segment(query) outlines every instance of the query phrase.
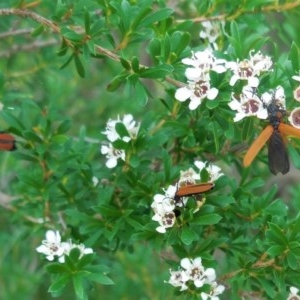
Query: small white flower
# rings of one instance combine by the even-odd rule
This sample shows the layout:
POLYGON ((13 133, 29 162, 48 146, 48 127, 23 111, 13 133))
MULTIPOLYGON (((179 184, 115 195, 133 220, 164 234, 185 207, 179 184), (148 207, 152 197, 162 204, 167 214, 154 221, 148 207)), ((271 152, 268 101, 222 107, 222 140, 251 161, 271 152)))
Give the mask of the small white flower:
POLYGON ((197 168, 198 168, 200 172, 205 168, 209 174, 210 178, 210 180, 208 181, 213 182, 217 180, 217 179, 223 175, 224 175, 221 171, 221 170, 222 169, 215 165, 208 165, 207 162, 197 161, 194 162, 194 163, 197 168))
POLYGON ((165 233, 167 228, 173 227, 175 223, 176 219, 175 213, 172 211, 170 212, 166 212, 163 214, 155 214, 152 218, 152 220, 156 221, 161 225, 156 228, 156 230, 160 233, 165 233))
POLYGON ((219 299, 218 295, 222 294, 224 292, 225 288, 223 285, 218 285, 217 282, 212 282, 211 285, 211 290, 209 294, 202 292, 201 294, 202 300, 209 300, 207 299, 214 300, 219 300, 219 299))
POLYGON ((127 114, 125 115, 124 115, 122 121, 118 115, 118 120, 115 120, 109 119, 106 126, 106 130, 102 133, 106 135, 108 140, 111 142, 113 142, 119 139, 125 141, 123 142, 128 142, 132 139, 136 138, 139 128, 140 124, 136 122, 131 114, 127 114), (129 136, 120 137, 116 130, 116 124, 118 123, 123 123, 126 128, 128 132, 129 136))
POLYGON ((94 177, 93 175, 92 180, 94 187, 98 185, 99 181, 99 180, 95 175, 94 177))
POLYGON ((221 34, 220 25, 223 26, 224 24, 224 22, 217 22, 205 21, 201 23, 203 30, 201 30, 199 34, 200 38, 205 39, 207 39, 209 43, 214 45, 214 48, 216 48, 216 46, 214 43, 221 34))
POLYGON ((232 70, 233 74, 230 80, 230 85, 233 86, 239 80, 247 80, 248 86, 253 87, 257 87, 259 84, 259 80, 258 76, 263 72, 270 71, 272 64, 270 57, 262 55, 260 51, 253 55, 254 50, 251 50, 249 54, 251 59, 245 59, 241 61, 233 62, 227 62, 226 67, 232 70))
POLYGON ((183 291, 187 289, 188 288, 186 284, 186 283, 189 279, 189 278, 183 270, 174 271, 170 270, 171 278, 170 276, 170 280, 166 282, 176 287, 181 287, 180 291, 183 291))
POLYGON ((194 53, 192 51, 192 57, 183 59, 182 61, 184 64, 192 66, 192 68, 187 68, 185 74, 188 80, 193 81, 197 81, 203 79, 203 76, 207 74, 211 70, 217 73, 222 73, 228 70, 225 66, 226 62, 224 59, 219 59, 215 57, 211 49, 207 49, 203 51, 198 51, 194 53))
POLYGON ((265 105, 268 106, 272 101, 276 101, 276 104, 281 106, 284 111, 286 108, 286 104, 285 100, 286 98, 284 90, 282 87, 283 86, 278 86, 277 88, 268 92, 263 93, 261 97, 262 100, 265 105))
POLYGON ((232 94, 232 101, 228 104, 231 109, 237 111, 235 116, 234 118, 234 122, 240 121, 242 119, 246 117, 253 116, 255 116, 261 119, 266 119, 268 116, 268 112, 262 101, 254 91, 252 87, 246 86, 242 89, 242 93, 239 97, 239 99, 236 98, 234 94, 232 94))
POLYGON ((300 129, 300 107, 296 107, 298 108, 293 109, 293 111, 291 112, 289 117, 288 118, 289 121, 293 127, 300 129))
POLYGON ((251 54, 255 51, 253 50, 251 50, 249 54, 250 54, 250 62, 253 67, 254 70, 256 75, 260 75, 261 72, 265 72, 270 70, 272 66, 273 63, 270 57, 269 56, 265 56, 259 51, 253 55, 251 54))
POLYGON ((218 94, 218 89, 210 87, 210 81, 200 80, 196 82, 189 81, 188 86, 178 88, 175 94, 175 97, 178 101, 183 102, 187 100, 188 99, 190 99, 189 109, 191 110, 195 110, 201 103, 203 99, 208 98, 206 99, 212 100, 216 98, 218 94))
POLYGON ((64 253, 65 247, 65 243, 61 243, 61 237, 59 232, 57 231, 48 230, 46 233, 46 240, 42 240, 42 245, 36 248, 37 253, 38 252, 46 255, 46 259, 50 261, 53 261, 55 256, 61 257, 64 253))
POLYGON ((252 87, 257 87, 259 84, 259 80, 256 76, 255 71, 249 60, 245 59, 245 60, 234 62, 227 62, 226 67, 234 72, 230 80, 229 85, 234 86, 237 81, 240 80, 246 80, 248 81, 248 85, 252 87))
POLYGON ((216 277, 215 270, 211 268, 205 269, 202 264, 202 261, 200 257, 199 257, 195 259, 190 259, 186 258, 182 259, 180 264, 181 266, 189 277, 189 279, 193 281, 195 286, 198 288, 202 287, 204 284, 208 283, 212 283, 215 279, 216 277))
POLYGON ((197 182, 195 181, 200 179, 200 175, 193 170, 195 169, 189 168, 188 170, 184 171, 180 171, 180 178, 178 182, 178 184, 179 186, 189 184, 194 184, 197 182))
POLYGON ((101 153, 105 155, 106 155, 107 160, 106 165, 108 168, 112 168, 116 167, 118 159, 123 159, 121 160, 125 161, 125 151, 121 149, 115 149, 111 144, 107 145, 102 145, 101 148, 101 153))
POLYGON ((69 255, 71 251, 71 250, 76 248, 79 249, 80 253, 79 259, 83 257, 85 254, 89 254, 93 253, 93 249, 91 248, 86 248, 84 244, 78 244, 80 245, 75 244, 74 245, 70 239, 67 243, 64 243, 64 255, 59 258, 59 262, 64 263, 65 259, 65 255, 69 255))
POLYGON ((300 296, 298 295, 299 289, 295 287, 291 286, 293 287, 290 287, 290 293, 287 299, 288 300, 300 300, 300 296))

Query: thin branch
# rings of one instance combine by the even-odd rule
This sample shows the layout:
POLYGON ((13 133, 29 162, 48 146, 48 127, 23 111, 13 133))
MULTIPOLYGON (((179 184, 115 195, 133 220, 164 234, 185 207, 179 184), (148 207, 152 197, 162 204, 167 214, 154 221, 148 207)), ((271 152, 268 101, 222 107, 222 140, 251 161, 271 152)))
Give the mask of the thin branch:
POLYGON ((0 33, 0 39, 2 39, 12 36, 14 36, 26 34, 30 34, 33 30, 34 29, 19 29, 15 30, 11 30, 6 32, 0 33))
POLYGON ((58 26, 53 22, 29 10, 13 9, 0 9, 0 16, 3 15, 17 15, 25 18, 29 18, 35 21, 40 24, 44 25, 45 27, 49 28, 55 33, 60 33, 60 27, 58 26))
MULTIPOLYGON (((212 21, 231 20, 235 19, 239 16, 241 15, 250 14, 265 13, 275 11, 277 12, 290 10, 299 6, 300 6, 300 0, 298 0, 290 3, 280 4, 276 4, 265 6, 259 9, 251 10, 242 10, 238 11, 234 14, 223 14, 215 16, 208 16, 191 19, 194 23, 201 23, 205 21, 212 21)), ((185 20, 187 19, 182 19, 184 20, 178 20, 175 22, 180 23, 187 21, 185 20)))
POLYGON ((46 47, 58 44, 58 40, 54 39, 50 39, 46 41, 34 41, 33 43, 25 45, 16 45, 12 47, 9 51, 6 51, 0 52, 0 57, 8 58, 14 54, 20 52, 27 52, 46 47))

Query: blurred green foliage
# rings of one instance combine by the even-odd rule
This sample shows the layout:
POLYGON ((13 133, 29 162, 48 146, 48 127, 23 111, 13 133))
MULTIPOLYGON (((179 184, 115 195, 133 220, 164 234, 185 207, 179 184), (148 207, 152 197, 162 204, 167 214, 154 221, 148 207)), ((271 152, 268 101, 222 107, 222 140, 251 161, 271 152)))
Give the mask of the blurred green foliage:
MULTIPOLYGON (((212 74, 212 80, 219 89, 218 101, 204 101, 196 111, 190 111, 186 103, 180 103, 173 97, 179 82, 185 82, 183 59, 192 53, 207 46, 199 37, 202 21, 216 18, 224 21, 224 32, 218 41, 219 47, 217 54, 230 60, 244 59, 252 49, 260 50, 272 57, 274 71, 261 79, 261 87, 266 90, 282 85, 286 91, 288 111, 295 106, 292 94, 298 83, 290 78, 299 72, 299 3, 287 1, 230 1, 163 1, 159 0, 115 1, 98 0, 40 1, 11 0, 0 3, 0 97, 4 107, 0 114, 0 128, 13 134, 17 141, 17 151, 0 153, 0 200, 1 204, 0 233, 0 299, 53 299, 48 291, 54 280, 46 271, 46 263, 35 250, 48 229, 60 230, 63 236, 95 249, 95 265, 106 266, 115 285, 104 285, 78 281, 76 294, 93 299, 174 299, 174 287, 164 282, 169 278, 169 267, 176 268, 181 258, 201 256, 206 265, 217 269, 217 280, 227 287, 222 299, 251 299, 255 294, 264 299, 285 299, 289 286, 298 284, 300 249, 298 228, 299 218, 299 141, 293 139, 287 148, 295 166, 286 177, 272 177, 268 169, 266 150, 262 151, 249 169, 242 167, 243 152, 265 126, 266 122, 248 118, 236 124, 232 121, 233 113, 228 107, 231 91, 228 74, 212 74), (182 212, 187 224, 173 228, 165 236, 156 232, 151 205, 154 195, 178 180, 180 171, 189 168, 196 159, 210 161, 219 165, 225 175, 217 181, 215 189, 207 195, 206 203, 197 214, 191 214, 195 203, 182 212), (108 169, 100 149, 106 122, 128 113, 141 123, 138 138, 128 145, 129 158, 114 169, 108 169), (93 185, 93 177, 99 178, 99 184, 93 185), (17 9, 8 13, 3 9, 17 9), (34 13, 46 19, 37 19, 34 13)), ((75 299, 74 290, 69 283, 57 299, 75 299)), ((74 253, 74 265, 79 255, 74 253)))

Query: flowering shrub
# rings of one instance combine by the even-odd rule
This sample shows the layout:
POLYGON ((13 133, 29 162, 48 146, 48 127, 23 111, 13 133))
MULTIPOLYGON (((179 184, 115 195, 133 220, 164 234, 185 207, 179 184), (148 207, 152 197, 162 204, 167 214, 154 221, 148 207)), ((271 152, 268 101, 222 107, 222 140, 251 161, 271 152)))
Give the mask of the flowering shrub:
POLYGON ((0 290, 2 299, 51 299, 172 299, 176 296, 187 299, 299 299, 300 237, 299 230, 300 106, 300 60, 298 20, 299 1, 171 1, 147 0, 23 1, 11 0, 0 3, 1 29, 0 109, 1 213, 1 271, 3 283, 0 290))

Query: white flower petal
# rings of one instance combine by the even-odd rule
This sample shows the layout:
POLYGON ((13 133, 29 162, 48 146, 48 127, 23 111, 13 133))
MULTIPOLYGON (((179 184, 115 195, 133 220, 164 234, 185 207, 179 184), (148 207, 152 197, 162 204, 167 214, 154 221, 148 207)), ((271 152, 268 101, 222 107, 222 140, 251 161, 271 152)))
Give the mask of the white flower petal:
POLYGON ((111 158, 109 158, 106 163, 106 165, 108 168, 112 168, 116 167, 117 163, 117 159, 113 157, 111 158))
POLYGON ((195 110, 201 103, 201 100, 198 98, 195 99, 191 101, 190 101, 189 105, 189 109, 191 110, 195 110))
POLYGON ((187 100, 193 93, 190 89, 186 87, 182 87, 182 88, 177 89, 175 93, 175 98, 179 101, 183 102, 187 100))
POLYGON ((256 77, 249 77, 248 80, 248 85, 252 87, 258 87, 259 83, 259 79, 256 77))
POLYGON ((218 94, 218 92, 219 92, 217 88, 210 88, 212 89, 208 90, 207 94, 207 98, 210 100, 212 100, 216 98, 218 94))

